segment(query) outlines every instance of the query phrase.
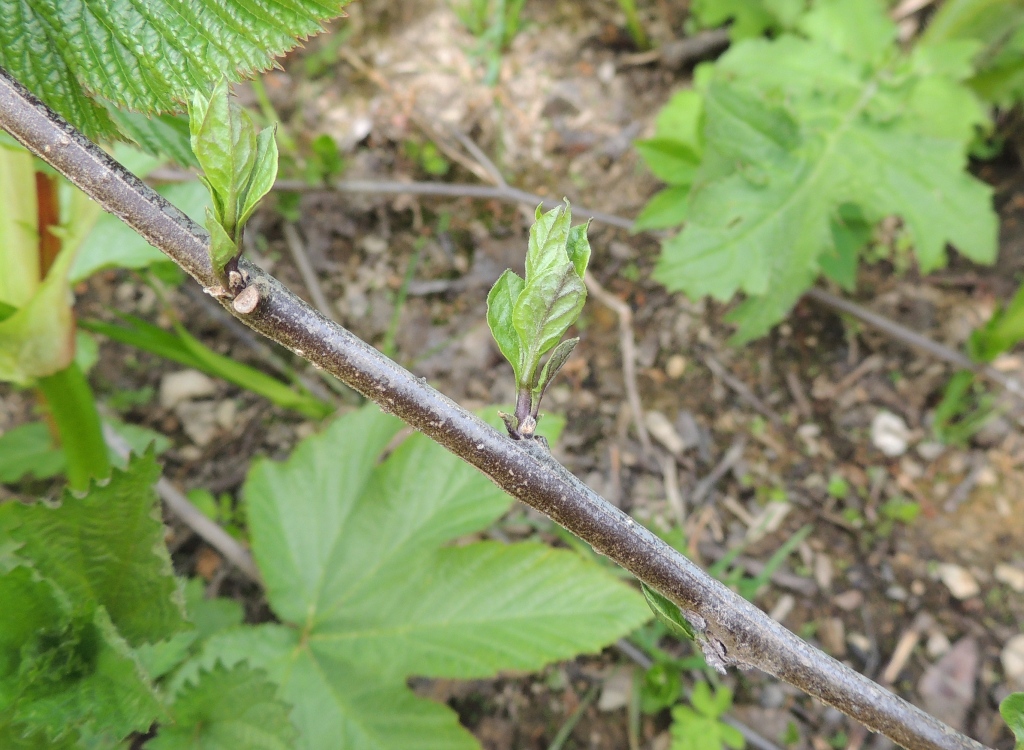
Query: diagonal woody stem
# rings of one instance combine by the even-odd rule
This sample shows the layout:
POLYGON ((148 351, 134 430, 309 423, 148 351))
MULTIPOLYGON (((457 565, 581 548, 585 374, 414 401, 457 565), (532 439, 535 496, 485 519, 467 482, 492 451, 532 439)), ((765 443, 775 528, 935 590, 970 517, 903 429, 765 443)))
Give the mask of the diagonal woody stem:
MULTIPOLYGON (((250 275, 249 287, 226 307, 246 324, 332 374, 482 471, 504 491, 542 512, 678 604, 697 630, 708 662, 721 668, 730 665, 756 667, 802 689, 910 750, 979 750, 982 746, 809 645, 700 569, 685 557, 590 490, 533 441, 515 441, 503 436, 339 325, 323 317, 261 269, 243 260, 239 267, 250 275)), ((206 233, 112 159, 0 70, 0 126, 181 266, 204 287, 215 287, 219 282, 208 257, 206 233)))

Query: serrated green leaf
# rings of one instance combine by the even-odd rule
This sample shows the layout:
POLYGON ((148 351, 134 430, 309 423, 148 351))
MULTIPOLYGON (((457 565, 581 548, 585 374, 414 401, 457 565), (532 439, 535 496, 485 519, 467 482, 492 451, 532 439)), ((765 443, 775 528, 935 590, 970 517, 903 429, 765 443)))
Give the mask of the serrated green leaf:
POLYGON ((544 365, 536 387, 535 392, 542 394, 566 362, 580 339, 576 337, 561 342, 553 349, 550 356, 544 365))
POLYGON ((641 582, 641 589, 648 605, 659 621, 663 623, 675 637, 691 641, 696 641, 696 635, 691 625, 683 616, 678 606, 659 592, 641 582))
POLYGON ((571 220, 571 212, 567 203, 543 214, 539 205, 536 214, 536 222, 531 226, 526 261, 526 278, 527 282, 554 267, 559 267, 568 260, 565 248, 569 235, 571 220))
POLYGON ((200 166, 190 146, 190 132, 188 118, 181 115, 159 114, 149 115, 133 112, 122 111, 107 103, 107 111, 123 135, 129 138, 150 155, 162 158, 169 157, 179 165, 186 168, 200 166))
POLYGON ((120 637, 105 610, 81 603, 76 612, 51 582, 44 580, 30 567, 17 566, 0 576, 0 599, 10 616, 0 618, 0 732, 36 738, 19 743, 25 746, 63 746, 77 734, 92 737, 111 734, 119 738, 135 730, 145 730, 160 713, 160 704, 126 642, 120 637))
MULTIPOLYGON (((974 261, 989 262, 996 249, 996 221, 989 188, 965 172, 966 131, 972 119, 950 109, 953 101, 919 71, 898 76, 847 55, 850 40, 822 34, 810 40, 787 34, 773 41, 751 40, 736 45, 716 63, 706 94, 706 151, 691 192, 686 229, 666 242, 654 276, 674 290, 725 300, 742 291, 749 297, 730 316, 740 327, 733 341, 738 343, 763 334, 786 313, 819 272, 821 255, 835 248, 829 221, 840 205, 855 204, 872 225, 888 215, 900 215, 923 272, 944 265, 947 242, 974 261), (947 137, 956 129, 961 139, 947 137)), ((843 10, 855 15, 877 7, 872 0, 856 0, 843 10)), ((913 66, 901 60, 905 72, 913 66)))
POLYGON ((63 451, 55 443, 49 428, 44 422, 32 422, 13 428, 0 436, 0 482, 7 483, 17 482, 24 477, 44 479, 54 476, 65 470, 66 463, 63 451))
POLYGON ((213 637, 200 660, 182 670, 181 680, 219 659, 230 666, 244 658, 282 684, 282 696, 296 707, 293 715, 305 748, 439 748, 476 746, 447 709, 413 698, 403 684, 408 675, 463 677, 491 675, 502 669, 534 669, 551 660, 598 648, 641 623, 648 616, 638 597, 599 568, 568 551, 531 544, 478 543, 453 548, 441 545, 486 527, 506 511, 511 502, 487 478, 421 435, 409 436, 382 464, 375 462, 398 428, 398 421, 368 407, 339 419, 321 435, 304 440, 285 464, 256 463, 244 487, 255 557, 266 580, 271 607, 287 625, 234 631, 213 637))
POLYGON ((735 41, 759 35, 767 31, 790 28, 805 9, 805 0, 694 0, 690 10, 702 26, 715 27, 732 20, 729 30, 730 37, 735 41))
POLYGON ((550 268, 538 276, 529 278, 513 309, 512 321, 524 348, 522 378, 527 381, 534 379, 539 358, 552 348, 578 317, 586 301, 586 288, 571 262, 564 262, 559 266, 550 268))
POLYGON ((885 8, 879 0, 818 0, 808 12, 800 18, 798 26, 809 38, 821 41, 830 48, 848 58, 871 64, 880 64, 887 55, 894 53, 893 44, 896 38, 896 25, 888 16, 885 8))
POLYGON ((521 380, 522 354, 522 345, 512 320, 512 315, 516 301, 519 297, 525 285, 525 281, 510 269, 506 269, 488 293, 487 302, 487 319, 489 328, 501 352, 513 367, 517 383, 521 380))
POLYGON ((266 128, 257 135, 256 153, 250 179, 245 191, 239 218, 239 225, 243 227, 256 208, 259 202, 271 189, 276 179, 278 167, 278 150, 275 138, 276 126, 266 128))
POLYGON ((292 750, 298 735, 289 718, 290 708, 277 698, 277 686, 268 680, 263 672, 240 663, 229 669, 218 663, 212 670, 200 672, 197 682, 187 684, 176 694, 171 710, 171 722, 161 726, 158 735, 146 744, 148 750, 235 750, 240 747, 256 750, 292 750))
POLYGON ((341 13, 344 0, 291 0, 281 3, 252 3, 245 0, 187 3, 168 0, 112 4, 98 0, 83 0, 70 4, 39 0, 0 0, 0 64, 90 138, 113 137, 118 132, 105 111, 88 97, 98 95, 121 108, 148 113, 178 111, 194 90, 208 90, 226 74, 236 80, 272 66, 275 57, 297 45, 297 40, 320 32, 322 22, 341 13))
POLYGON ((589 218, 585 223, 571 227, 566 244, 566 252, 577 273, 581 280, 583 279, 591 256, 591 249, 587 234, 590 222, 589 218))
POLYGON ((103 605, 121 634, 133 645, 168 637, 184 627, 182 601, 171 570, 157 499, 153 487, 160 473, 154 457, 150 454, 134 460, 126 473, 115 469, 107 485, 94 485, 85 497, 77 498, 66 490, 59 507, 10 505, 0 515, 0 532, 23 544, 18 554, 32 561, 41 573, 55 582, 73 601, 103 605))
POLYGON ((999 707, 1000 713, 1016 739, 1015 750, 1024 750, 1024 693, 1018 692, 1004 698, 999 707))
POLYGON ((632 232, 662 229, 678 226, 686 220, 688 209, 688 198, 690 191, 690 185, 665 188, 656 194, 647 202, 634 224, 632 232))
POLYGON ((634 142, 635 147, 653 174, 661 180, 671 185, 682 185, 689 186, 693 181, 700 159, 699 155, 686 143, 669 137, 658 137, 634 142))

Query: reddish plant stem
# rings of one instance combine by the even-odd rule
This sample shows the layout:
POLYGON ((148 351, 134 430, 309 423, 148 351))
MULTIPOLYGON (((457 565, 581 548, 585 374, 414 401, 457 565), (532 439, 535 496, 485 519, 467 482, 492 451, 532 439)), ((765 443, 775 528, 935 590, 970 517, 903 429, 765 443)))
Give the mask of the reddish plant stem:
MULTIPOLYGON (((814 648, 711 577, 675 550, 589 489, 553 459, 536 440, 515 441, 498 432, 340 326, 323 317, 262 270, 243 260, 240 266, 258 292, 257 304, 246 314, 236 314, 244 323, 326 370, 485 473, 499 487, 548 516, 673 600, 694 625, 709 663, 723 669, 726 665, 757 667, 800 688, 911 750, 948 750, 984 747, 814 648)), ((206 288, 219 284, 209 260, 205 233, 0 70, 0 126, 178 263, 206 288)))

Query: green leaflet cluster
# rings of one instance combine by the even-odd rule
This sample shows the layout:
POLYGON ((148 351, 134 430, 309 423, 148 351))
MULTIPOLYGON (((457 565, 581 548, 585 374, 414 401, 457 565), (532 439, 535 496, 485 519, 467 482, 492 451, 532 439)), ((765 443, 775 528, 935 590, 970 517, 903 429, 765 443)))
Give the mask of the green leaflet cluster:
POLYGON ((878 0, 817 0, 808 12, 792 18, 785 3, 760 3, 775 9, 772 25, 790 28, 772 40, 758 38, 739 41, 715 63, 698 68, 694 90, 674 98, 659 117, 656 137, 640 145, 641 154, 671 187, 655 196, 641 218, 641 227, 666 227, 685 220, 684 230, 666 240, 654 276, 671 289, 727 301, 739 292, 747 296, 729 318, 739 326, 733 341, 743 342, 767 333, 822 272, 848 288, 854 281, 858 257, 878 221, 894 214, 903 220, 903 233, 924 272, 945 265, 947 242, 974 261, 989 262, 995 257, 997 224, 989 188, 965 172, 967 149, 988 116, 968 82, 975 73, 976 40, 953 37, 920 43, 907 54, 896 45, 896 29, 878 0))
POLYGON ((207 211, 206 227, 210 234, 210 252, 215 270, 219 272, 236 260, 241 251, 242 230, 261 199, 272 187, 277 175, 278 153, 274 128, 266 128, 257 135, 251 118, 230 95, 226 80, 221 79, 208 98, 197 90, 189 107, 190 132, 192 149, 204 173, 201 179, 211 193, 213 205, 207 211))
MULTIPOLYGON (((116 109, 147 113, 180 111, 193 90, 208 90, 225 74, 236 80, 272 66, 274 57, 296 46, 296 40, 321 32, 321 22, 342 14, 345 0, 289 0, 285 2, 253 2, 249 0, 158 0, 110 2, 103 0, 80 0, 68 4, 49 0, 0 0, 0 65, 91 139, 117 137, 119 127, 130 137, 139 139, 139 129, 148 130, 148 124, 116 109)), ((173 120, 166 119, 160 127, 175 127, 173 120)))
POLYGON ((499 348, 514 370, 517 396, 515 413, 504 418, 509 434, 515 437, 531 437, 536 428, 541 400, 551 381, 567 360, 579 340, 575 338, 558 343, 562 336, 577 320, 586 300, 585 273, 591 254, 587 233, 589 222, 571 227, 571 211, 567 200, 565 205, 543 214, 537 207, 535 224, 531 227, 527 254, 525 280, 509 269, 501 275, 488 294, 487 321, 499 348), (541 358, 549 352, 550 356, 541 369, 541 358))

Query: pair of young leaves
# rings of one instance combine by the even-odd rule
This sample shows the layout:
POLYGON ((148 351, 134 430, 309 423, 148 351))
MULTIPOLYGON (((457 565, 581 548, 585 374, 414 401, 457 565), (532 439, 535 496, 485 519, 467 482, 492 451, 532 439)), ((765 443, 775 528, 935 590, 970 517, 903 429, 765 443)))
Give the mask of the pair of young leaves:
POLYGON ((517 417, 520 423, 528 415, 536 419, 540 401, 549 383, 566 361, 580 339, 576 338, 557 343, 578 317, 586 300, 584 276, 591 252, 587 236, 588 222, 572 228, 570 205, 566 204, 543 214, 538 206, 535 225, 531 226, 524 280, 511 270, 506 270, 489 292, 487 318, 490 329, 502 353, 512 365, 515 375, 517 394, 517 417), (550 351, 551 355, 539 373, 540 359, 550 351), (520 405, 526 405, 528 413, 520 413, 520 405))
POLYGON ((197 91, 189 108, 191 143, 192 149, 204 173, 201 179, 212 195, 213 207, 207 209, 206 227, 210 234, 210 251, 214 267, 219 272, 239 254, 243 227, 263 196, 269 192, 277 176, 278 151, 275 139, 275 128, 265 128, 258 135, 250 116, 231 98, 226 79, 222 79, 208 98, 197 91))

